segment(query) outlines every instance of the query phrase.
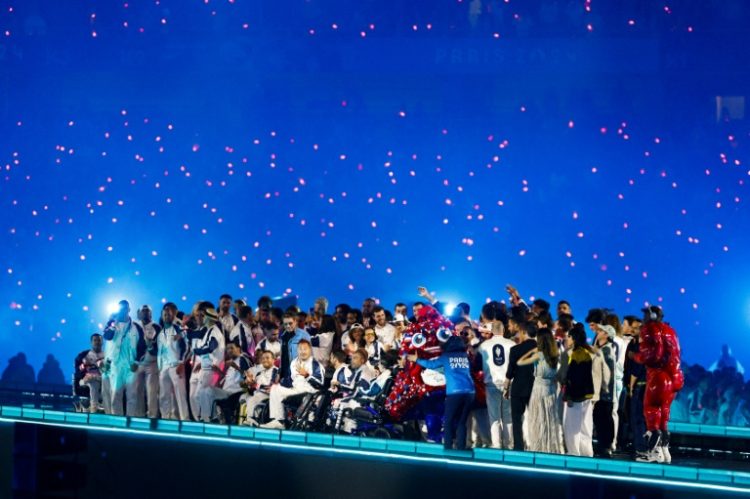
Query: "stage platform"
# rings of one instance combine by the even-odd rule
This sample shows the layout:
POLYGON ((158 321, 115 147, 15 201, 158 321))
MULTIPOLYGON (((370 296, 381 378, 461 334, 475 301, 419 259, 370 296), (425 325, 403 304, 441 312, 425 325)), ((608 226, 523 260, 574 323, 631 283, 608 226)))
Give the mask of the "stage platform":
MULTIPOLYGON (((117 493, 136 489, 115 470, 138 469, 134 477, 142 481, 146 469, 165 470, 179 474, 180 480, 159 481, 152 477, 146 479, 156 487, 168 486, 170 491, 202 489, 206 482, 198 477, 217 474, 207 482, 220 485, 234 466, 239 481, 230 487, 251 485, 272 494, 271 484, 284 488, 286 497, 304 494, 309 497, 371 497, 423 495, 420 491, 431 490, 438 496, 461 494, 463 479, 468 491, 514 491, 527 497, 579 497, 585 492, 587 497, 700 497, 722 495, 750 495, 750 465, 737 460, 727 461, 698 458, 682 460, 671 465, 639 463, 624 459, 609 460, 490 449, 475 449, 471 451, 446 451, 438 444, 314 433, 257 429, 246 427, 147 419, 7 406, 0 408, 0 424, 12 438, 14 467, 21 461, 33 469, 34 480, 53 463, 76 464, 74 485, 67 484, 65 473, 51 473, 60 480, 56 498, 69 488, 73 497, 84 497, 102 487, 96 485, 105 475, 116 474, 108 484, 118 483, 117 493), (351 489, 334 490, 336 484, 347 482, 348 473, 374 478, 389 490, 359 490, 355 495, 351 489), (73 450, 61 448, 59 441, 78 442, 73 450)), ((25 497, 24 480, 31 481, 31 477, 14 469, 13 479, 17 497, 25 497)), ((732 440, 737 429, 714 427, 711 437, 732 440)), ((55 488, 49 479, 43 486, 55 488)))

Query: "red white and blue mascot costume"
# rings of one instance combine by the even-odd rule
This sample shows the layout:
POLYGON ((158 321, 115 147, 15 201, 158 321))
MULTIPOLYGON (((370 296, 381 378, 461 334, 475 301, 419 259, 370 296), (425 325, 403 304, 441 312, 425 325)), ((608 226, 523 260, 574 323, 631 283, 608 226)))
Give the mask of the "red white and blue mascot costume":
MULTIPOLYGON (((386 401, 386 409, 393 421, 404 421, 409 419, 415 410, 420 410, 425 420, 429 440, 441 441, 442 403, 444 399, 445 381, 443 374, 423 368, 415 362, 406 361, 404 369, 397 374, 393 388, 386 401)), ((453 333, 453 324, 431 306, 424 306, 416 313, 415 322, 411 323, 403 333, 399 354, 403 356, 415 354, 422 359, 434 359, 442 354, 441 346, 453 333)))

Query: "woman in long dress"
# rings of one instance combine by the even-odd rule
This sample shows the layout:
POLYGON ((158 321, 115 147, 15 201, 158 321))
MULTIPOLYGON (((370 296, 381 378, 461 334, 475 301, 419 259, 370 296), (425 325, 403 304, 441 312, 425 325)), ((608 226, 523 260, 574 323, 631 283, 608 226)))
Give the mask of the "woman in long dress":
POLYGON ((518 365, 524 365, 533 364, 535 377, 532 392, 526 414, 526 424, 527 442, 526 449, 530 451, 563 454, 564 450, 562 423, 559 409, 560 401, 556 377, 559 361, 559 351, 555 340, 550 330, 545 328, 540 330, 537 335, 537 347, 529 352, 518 361, 518 365))

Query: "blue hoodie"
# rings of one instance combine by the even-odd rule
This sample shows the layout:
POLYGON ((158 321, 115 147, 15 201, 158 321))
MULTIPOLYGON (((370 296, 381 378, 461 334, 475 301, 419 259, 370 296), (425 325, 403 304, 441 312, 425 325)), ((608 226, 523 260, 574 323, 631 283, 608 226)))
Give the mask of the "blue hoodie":
POLYGON ((443 352, 438 358, 431 360, 418 359, 417 363, 421 366, 428 369, 438 369, 442 368, 446 379, 446 395, 471 394, 475 392, 474 382, 470 374, 470 363, 462 339, 457 336, 452 336, 445 344, 443 348, 443 352))

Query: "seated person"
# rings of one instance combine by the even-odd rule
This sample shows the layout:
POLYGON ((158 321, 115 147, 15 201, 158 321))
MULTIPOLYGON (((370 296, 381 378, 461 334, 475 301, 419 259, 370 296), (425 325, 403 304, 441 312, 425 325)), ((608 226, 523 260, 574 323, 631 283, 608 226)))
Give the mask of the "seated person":
POLYGON ((343 383, 339 384, 338 391, 342 396, 351 396, 357 388, 361 386, 365 388, 369 387, 370 380, 374 377, 371 372, 367 363, 368 355, 365 349, 361 348, 352 353, 351 358, 351 362, 346 373, 346 377, 343 383))
MULTIPOLYGON (((337 419, 342 414, 345 409, 354 409, 360 407, 380 395, 389 379, 393 377, 398 360, 398 354, 394 351, 390 351, 383 354, 379 364, 375 369, 377 376, 373 381, 366 385, 360 385, 351 396, 340 400, 337 406, 337 419)), ((354 421, 345 421, 343 425, 344 431, 351 432, 354 421)))
POLYGON ((284 423, 286 418, 283 404, 284 400, 292 396, 309 393, 314 393, 322 389, 324 384, 324 370, 321 364, 313 358, 311 342, 307 339, 302 337, 297 344, 297 356, 292 362, 290 368, 291 386, 285 386, 281 384, 272 385, 269 396, 269 412, 271 420, 260 427, 270 429, 285 429, 284 423))
POLYGON ((250 391, 245 396, 246 412, 247 416, 244 424, 250 426, 258 426, 258 422, 255 418, 255 411, 258 405, 268 400, 271 387, 277 380, 278 374, 278 368, 274 366, 275 357, 273 352, 266 350, 259 354, 260 365, 256 366, 246 377, 246 385, 250 391))
POLYGON ((351 325, 347 331, 341 335, 341 349, 349 356, 354 351, 364 345, 364 340, 363 336, 364 332, 364 328, 359 322, 351 325))
POLYGON ((240 346, 234 343, 228 343, 226 347, 226 359, 224 365, 223 379, 221 379, 217 386, 209 386, 208 389, 201 391, 201 396, 209 399, 204 401, 205 407, 210 407, 211 403, 215 401, 222 410, 223 419, 225 424, 231 424, 233 420, 239 403, 239 399, 243 392, 242 384, 251 367, 251 363, 248 356, 241 351, 240 346))
POLYGON ((339 391, 339 386, 346 385, 350 374, 349 367, 346 363, 346 354, 342 351, 335 351, 330 354, 330 366, 334 369, 330 384, 329 392, 335 393, 339 391))
POLYGON ((92 414, 98 412, 101 407, 101 385, 102 381, 100 368, 104 360, 104 354, 102 348, 102 338, 101 334, 95 333, 90 337, 91 348, 88 352, 82 359, 78 368, 83 373, 83 377, 79 381, 80 386, 88 386, 90 395, 89 410, 92 414))
POLYGON ((379 341, 376 333, 374 327, 367 327, 364 332, 365 346, 368 356, 368 362, 374 367, 379 365, 380 357, 385 350, 383 344, 379 341))

